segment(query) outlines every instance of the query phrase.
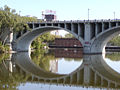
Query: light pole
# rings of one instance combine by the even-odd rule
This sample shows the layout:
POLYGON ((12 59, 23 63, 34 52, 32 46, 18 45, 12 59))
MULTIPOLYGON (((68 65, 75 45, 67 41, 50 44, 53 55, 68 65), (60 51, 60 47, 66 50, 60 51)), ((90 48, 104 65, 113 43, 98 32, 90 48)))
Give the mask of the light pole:
POLYGON ((89 11, 90 9, 88 7, 88 21, 89 19, 89 11))
POLYGON ((113 12, 114 16, 114 21, 115 19, 115 12, 113 12))
POLYGON ((19 17, 21 12, 22 11, 19 11, 19 17))

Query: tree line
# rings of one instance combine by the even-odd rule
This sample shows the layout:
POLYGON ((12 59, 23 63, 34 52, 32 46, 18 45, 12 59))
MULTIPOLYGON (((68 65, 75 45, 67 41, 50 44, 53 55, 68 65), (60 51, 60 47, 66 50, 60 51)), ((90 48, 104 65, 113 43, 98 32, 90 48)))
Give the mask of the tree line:
POLYGON ((20 16, 18 13, 17 14, 15 9, 12 9, 6 5, 5 6, 0 8, 0 52, 4 52, 5 48, 6 47, 8 46, 5 45, 7 38, 8 40, 8 38, 10 34, 11 33, 15 31, 17 32, 18 31, 26 29, 29 30, 29 25, 28 27, 27 22, 34 21, 38 20, 37 19, 33 17, 30 17, 20 16))

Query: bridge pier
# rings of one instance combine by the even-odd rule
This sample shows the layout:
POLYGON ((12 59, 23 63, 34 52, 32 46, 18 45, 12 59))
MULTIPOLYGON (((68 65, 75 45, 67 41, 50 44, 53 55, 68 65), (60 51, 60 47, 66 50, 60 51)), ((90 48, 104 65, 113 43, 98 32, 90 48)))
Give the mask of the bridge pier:
POLYGON ((105 45, 103 48, 97 47, 95 47, 91 45, 92 46, 84 46, 83 49, 83 53, 86 54, 105 54, 106 53, 105 49, 105 45))
POLYGON ((105 45, 103 49, 100 48, 98 51, 97 49, 92 47, 93 46, 87 46, 89 47, 86 46, 84 47, 83 48, 83 53, 86 54, 105 54, 106 53, 105 49, 105 45), (94 50, 93 51, 93 49, 94 49, 94 50))
MULTIPOLYGON (((102 46, 102 43, 99 42, 103 42, 103 40, 104 37, 101 38, 103 39, 98 40, 97 40, 96 36, 97 36, 98 29, 98 25, 97 24, 93 24, 93 23, 88 22, 86 23, 85 24, 84 36, 83 49, 83 53, 86 54, 100 54, 105 53, 105 46, 102 46), (93 41, 93 36, 95 38, 93 41)), ((103 30, 103 26, 102 24, 102 28, 103 30)))
POLYGON ((91 46, 90 37, 91 37, 90 32, 91 31, 90 28, 90 23, 85 23, 85 27, 84 36, 84 42, 83 49, 83 53, 87 53, 86 54, 90 53, 90 44, 91 46))
MULTIPOLYGON (((96 33, 94 31, 94 34, 91 33, 95 30, 94 29, 93 25, 88 22, 89 23, 85 23, 85 27, 84 36, 83 51, 84 54, 98 54, 102 53, 102 52, 94 50, 93 51, 91 50, 92 46, 92 40, 91 40, 93 35, 96 33), (97 52, 94 52, 95 51, 97 52)), ((93 49, 95 49, 94 47, 93 49)))

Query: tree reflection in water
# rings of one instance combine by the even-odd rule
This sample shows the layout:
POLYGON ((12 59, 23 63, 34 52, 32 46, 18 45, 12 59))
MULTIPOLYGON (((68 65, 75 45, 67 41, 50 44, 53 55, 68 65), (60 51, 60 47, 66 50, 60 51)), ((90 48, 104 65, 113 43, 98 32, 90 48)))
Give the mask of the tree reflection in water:
MULTIPOLYGON (((80 65, 79 63, 81 63, 82 57, 82 50, 80 49, 81 50, 70 49, 66 50, 62 49, 52 49, 46 52, 45 50, 39 50, 31 53, 31 57, 33 62, 38 66, 46 71, 53 72, 53 73, 57 73, 58 72, 59 74, 58 69, 59 68, 62 68, 63 66, 60 67, 60 63, 64 63, 62 64, 68 63, 70 64, 72 61, 72 64, 76 64, 71 66, 75 66, 71 68, 73 68, 76 67, 80 65), (58 63, 59 63, 59 67, 58 68, 58 63), (70 52, 70 53, 67 52, 71 51, 70 52), (61 54, 62 52, 62 56, 61 54), (72 52, 72 56, 71 54, 72 52), (80 53, 77 53, 78 52, 80 53), (63 61, 60 61, 61 60, 63 61)), ((72 69, 68 71, 69 73, 73 71, 71 70, 75 70, 73 69, 72 69)), ((64 67, 64 71, 65 69, 67 70, 69 69, 66 69, 67 67, 68 66, 64 67)), ((64 72, 65 74, 65 71, 64 72)))

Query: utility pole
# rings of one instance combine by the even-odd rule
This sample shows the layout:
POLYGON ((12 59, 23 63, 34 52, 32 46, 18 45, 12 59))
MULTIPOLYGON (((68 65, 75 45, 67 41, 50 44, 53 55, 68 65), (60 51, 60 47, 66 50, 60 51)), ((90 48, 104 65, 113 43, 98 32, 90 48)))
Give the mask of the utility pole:
POLYGON ((19 17, 21 12, 22 11, 19 11, 19 17))
POLYGON ((88 7, 88 21, 89 19, 89 11, 90 9, 88 7))
POLYGON ((115 19, 115 12, 113 12, 114 16, 114 21, 115 19))

